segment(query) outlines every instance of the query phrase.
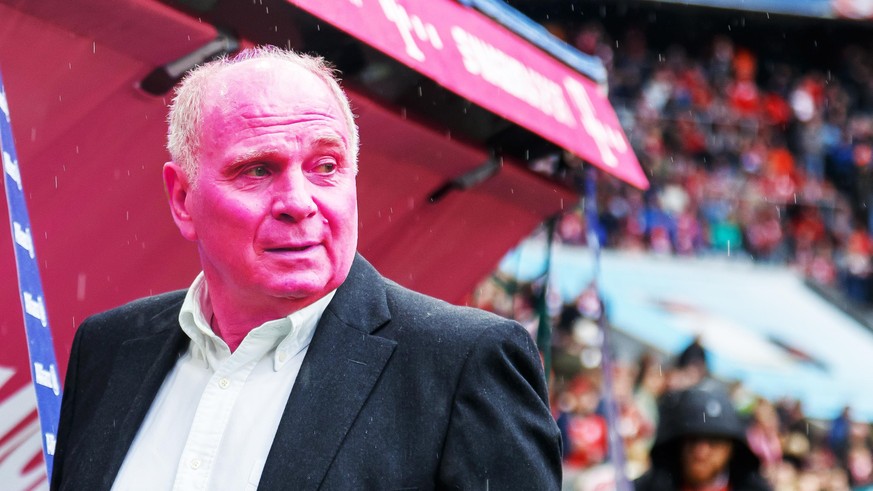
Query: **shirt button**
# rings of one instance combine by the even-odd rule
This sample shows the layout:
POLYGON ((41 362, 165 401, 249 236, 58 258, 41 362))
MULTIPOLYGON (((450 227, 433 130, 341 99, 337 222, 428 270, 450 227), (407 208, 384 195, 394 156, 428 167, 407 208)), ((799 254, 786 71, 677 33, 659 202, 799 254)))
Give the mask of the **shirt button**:
POLYGON ((189 465, 191 469, 196 470, 200 467, 202 463, 201 459, 194 457, 189 463, 189 465))
POLYGON ((287 357, 286 353, 284 352, 285 351, 278 353, 277 358, 280 363, 284 363, 286 361, 287 357))
POLYGON ((230 380, 224 377, 219 380, 218 384, 220 388, 225 389, 227 389, 230 385, 230 380))

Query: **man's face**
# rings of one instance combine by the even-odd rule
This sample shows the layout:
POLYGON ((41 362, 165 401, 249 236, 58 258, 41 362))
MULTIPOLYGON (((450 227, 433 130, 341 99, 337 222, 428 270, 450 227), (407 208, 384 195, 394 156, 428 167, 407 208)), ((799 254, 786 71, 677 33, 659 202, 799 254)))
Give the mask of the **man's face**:
POLYGON ((226 69, 208 83, 204 106, 196 182, 184 184, 187 192, 182 200, 171 197, 175 218, 184 237, 196 242, 210 292, 232 300, 234 307, 275 307, 279 310, 295 310, 311 303, 344 282, 353 261, 357 240, 357 211, 355 173, 352 160, 351 136, 338 101, 323 81, 309 71, 287 62, 271 60, 249 60, 226 69))
POLYGON ((685 439, 682 444, 680 456, 684 481, 688 485, 694 486, 708 484, 727 468, 732 452, 733 443, 727 438, 701 437, 691 437, 685 439))

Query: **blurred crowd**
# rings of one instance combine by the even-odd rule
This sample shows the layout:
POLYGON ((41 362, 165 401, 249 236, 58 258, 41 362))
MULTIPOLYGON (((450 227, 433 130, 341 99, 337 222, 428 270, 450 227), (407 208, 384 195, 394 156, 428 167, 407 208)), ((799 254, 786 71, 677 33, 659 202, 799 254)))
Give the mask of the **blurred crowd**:
MULTIPOLYGON (((873 226, 873 200, 873 51, 852 44, 834 55, 834 69, 805 66, 802 59, 790 62, 762 60, 753 48, 739 46, 727 37, 715 36, 695 54, 677 44, 658 50, 649 47, 644 33, 632 27, 612 37, 599 24, 589 24, 566 38, 582 51, 601 58, 609 71, 609 96, 652 185, 648 192, 639 191, 602 173, 597 174, 598 235, 605 246, 680 255, 721 254, 789 265, 820 284, 837 287, 861 306, 873 306, 873 274, 871 230, 873 226)), ((564 242, 585 244, 588 225, 581 209, 563 216, 558 232, 564 242)), ((564 156, 572 168, 573 157, 564 156)))
POLYGON ((548 319, 551 334, 549 359, 551 407, 563 435, 566 490, 588 490, 594 481, 605 482, 591 474, 609 462, 608 412, 604 395, 604 368, 610 369, 615 411, 613 426, 623 444, 626 476, 633 481, 651 468, 650 452, 655 441, 661 417, 659 408, 666 394, 696 386, 705 381, 721 385, 746 425, 748 445, 761 462, 760 473, 775 491, 828 491, 873 490, 873 437, 870 423, 853 420, 849 407, 829 421, 811 420, 805 416, 800 402, 790 399, 770 401, 748 391, 741 382, 714 380, 708 369, 708 354, 698 339, 692 339, 680 353, 662 353, 646 348, 637 359, 618 359, 604 366, 604 324, 598 321, 602 313, 601 304, 593 288, 583 292, 575 303, 563 305, 541 297, 539 284, 519 284, 509 277, 498 273, 481 284, 469 303, 519 321, 535 338, 540 333, 540 318, 548 319))
MULTIPOLYGON (((657 49, 650 47, 644 33, 632 27, 612 36, 599 24, 589 24, 571 33, 555 32, 582 51, 599 57, 608 68, 610 98, 652 184, 644 193, 601 173, 596 173, 596 223, 591 223, 582 207, 560 217, 555 234, 564 243, 586 245, 591 228, 605 247, 680 255, 719 254, 790 266, 820 284, 836 287, 860 305, 873 306, 873 239, 873 49, 850 45, 834 55, 833 68, 806 66, 802 60, 772 61, 726 37, 714 36, 706 46, 697 46, 694 53, 678 45, 657 49)), ((575 304, 549 310, 536 285, 522 285, 498 274, 482 283, 470 303, 519 320, 536 337, 541 317, 551 324, 549 364, 553 412, 564 435, 566 468, 571 490, 574 475, 599 466, 608 459, 607 414, 604 401, 603 326, 597 322, 599 302, 593 292, 584 292, 575 304)), ((873 441, 870 423, 853 420, 849 407, 830 421, 808 421, 799 402, 791 400, 769 401, 748 392, 739 382, 720 381, 747 425, 748 445, 761 461, 761 473, 776 491, 873 489, 873 441)), ((709 377, 704 348, 694 339, 683 353, 645 352, 638 360, 609 363, 617 418, 615 428, 623 442, 627 474, 632 480, 646 472, 659 421, 659 402, 665 393, 685 389, 709 377)), ((533 165, 580 168, 572 156, 562 155, 533 165)))

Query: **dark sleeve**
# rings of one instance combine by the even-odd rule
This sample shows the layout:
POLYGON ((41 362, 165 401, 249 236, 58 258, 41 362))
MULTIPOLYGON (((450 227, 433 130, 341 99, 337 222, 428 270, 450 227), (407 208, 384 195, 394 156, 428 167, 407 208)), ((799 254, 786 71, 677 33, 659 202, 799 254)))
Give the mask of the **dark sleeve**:
POLYGON ((452 411, 438 475, 441 486, 457 489, 559 490, 561 485, 561 453, 560 433, 548 407, 547 388, 538 352, 528 333, 517 323, 506 322, 486 329, 475 342, 466 358, 453 399, 452 411))
POLYGON ((62 481, 65 459, 69 444, 75 413, 76 393, 80 388, 77 383, 80 354, 80 348, 84 334, 83 324, 76 332, 72 345, 71 352, 67 368, 59 420, 53 465, 50 487, 52 491, 59 489, 62 481))

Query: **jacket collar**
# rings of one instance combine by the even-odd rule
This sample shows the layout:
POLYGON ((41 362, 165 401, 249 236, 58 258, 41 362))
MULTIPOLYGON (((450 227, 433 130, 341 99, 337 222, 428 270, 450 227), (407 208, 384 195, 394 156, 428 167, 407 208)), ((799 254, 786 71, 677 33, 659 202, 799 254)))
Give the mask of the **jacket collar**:
POLYGON ((87 446, 86 450, 94 455, 78 455, 76 461, 80 466, 99 465, 103 472, 84 469, 73 474, 83 479, 74 486, 79 489, 110 489, 126 454, 163 381, 187 345, 188 339, 178 327, 178 314, 182 301, 181 295, 165 309, 144 324, 152 329, 149 334, 123 342, 111 366, 122 368, 113 370, 108 381, 106 391, 87 431, 89 439, 97 444, 87 446))
MULTIPOLYGON (((390 320, 385 290, 385 280, 364 258, 357 254, 348 277, 339 288, 321 318, 282 416, 262 474, 259 489, 316 489, 324 477, 344 437, 391 356, 397 343, 371 334, 390 320)), ((101 442, 89 448, 93 455, 77 458, 78 462, 100 463, 105 472, 76 472, 83 480, 75 485, 79 489, 110 489, 125 457, 163 381, 190 341, 179 327, 178 316, 183 300, 181 296, 150 320, 153 333, 123 342, 113 366, 123 368, 112 371, 104 397, 88 431, 93 442, 101 442)))
POLYGON ((371 334, 390 320, 385 290, 385 281, 370 264, 358 255, 345 282, 339 288, 336 295, 322 317, 301 368, 278 428, 260 480, 259 489, 318 489, 344 438, 394 351, 397 342, 371 334))

